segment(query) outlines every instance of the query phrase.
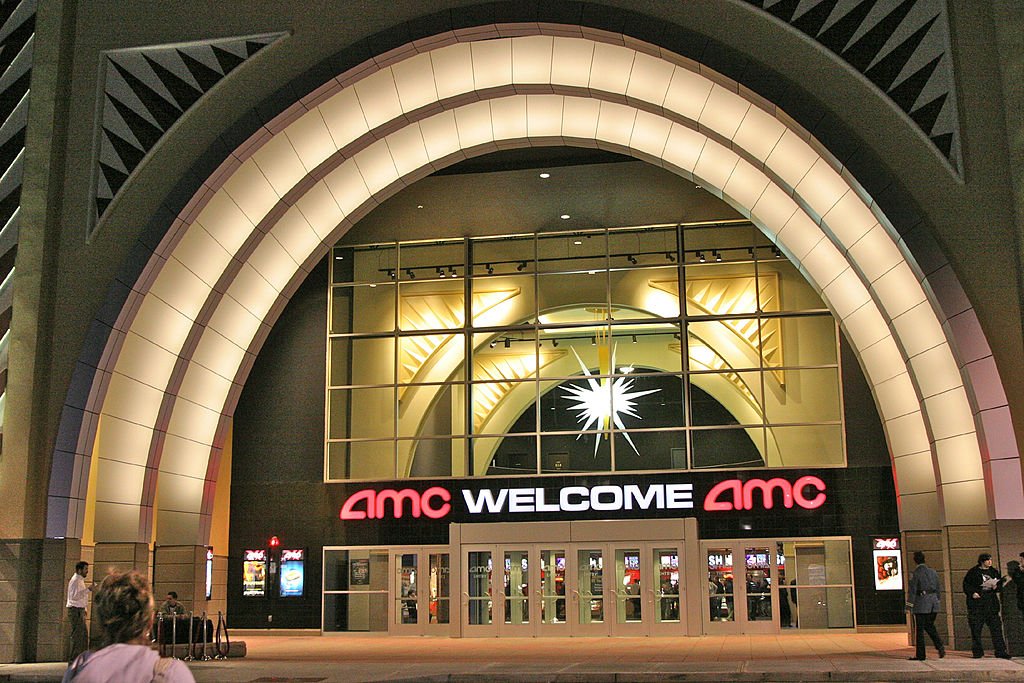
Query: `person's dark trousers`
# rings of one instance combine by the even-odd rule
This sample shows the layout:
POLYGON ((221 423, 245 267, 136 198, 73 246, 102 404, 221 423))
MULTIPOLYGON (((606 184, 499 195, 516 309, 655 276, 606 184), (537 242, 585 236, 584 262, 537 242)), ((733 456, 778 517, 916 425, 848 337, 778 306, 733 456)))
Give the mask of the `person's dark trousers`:
POLYGON ((1007 654, 1006 645, 1004 641, 1002 623, 998 612, 990 610, 980 610, 968 615, 972 638, 972 651, 975 657, 983 656, 984 649, 980 639, 983 626, 987 625, 992 638, 995 656, 1004 658, 1007 654))
POLYGON ((934 625, 937 613, 928 613, 914 614, 916 637, 916 658, 921 659, 925 659, 925 633, 927 633, 935 647, 940 653, 944 653, 944 646, 934 625))
POLYGON ((67 612, 68 620, 70 625, 68 659, 69 665, 80 654, 88 648, 88 635, 87 628, 84 617, 85 609, 78 607, 68 607, 67 612))

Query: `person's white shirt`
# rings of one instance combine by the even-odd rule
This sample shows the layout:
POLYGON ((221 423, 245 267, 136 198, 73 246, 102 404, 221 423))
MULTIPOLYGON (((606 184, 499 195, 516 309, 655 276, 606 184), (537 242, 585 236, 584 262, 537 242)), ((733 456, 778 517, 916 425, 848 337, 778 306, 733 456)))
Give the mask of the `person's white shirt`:
MULTIPOLYGON (((147 683, 153 680, 156 665, 160 658, 157 652, 146 646, 126 643, 118 643, 103 648, 95 652, 80 656, 66 672, 63 680, 78 683, 108 683, 112 681, 127 683, 147 683)), ((185 664, 179 660, 172 660, 163 676, 166 683, 195 683, 195 679, 185 664)))
POLYGON ((66 607, 73 607, 86 608, 88 605, 88 599, 89 589, 85 582, 84 577, 76 571, 72 576, 68 585, 66 607))

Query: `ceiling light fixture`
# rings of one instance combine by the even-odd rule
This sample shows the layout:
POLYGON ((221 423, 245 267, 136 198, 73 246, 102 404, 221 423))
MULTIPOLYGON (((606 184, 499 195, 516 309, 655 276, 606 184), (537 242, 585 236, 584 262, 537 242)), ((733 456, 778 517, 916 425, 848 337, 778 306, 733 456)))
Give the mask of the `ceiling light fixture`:
POLYGON ((506 337, 504 340, 504 347, 505 349, 509 349, 511 344, 510 339, 506 337))
POLYGON ((591 336, 591 344, 592 346, 596 346, 596 337, 591 336))
POLYGON ((712 250, 712 254, 714 257, 716 262, 720 262, 722 261, 722 257, 720 253, 715 250, 712 250))
POLYGON ((676 255, 671 252, 666 252, 665 255, 666 259, 671 262, 675 262, 676 260, 676 255))
POLYGON ((486 263, 486 273, 490 275, 494 273, 494 269, 490 263, 486 263))
POLYGON ((492 339, 489 344, 490 349, 491 348, 494 348, 496 345, 497 341, 496 339, 492 339))
POLYGON ((582 243, 582 241, 580 240, 574 240, 574 245, 581 245, 582 243))
POLYGON ((627 261, 631 263, 632 264, 637 264, 637 260, 634 255, 630 254, 628 255, 627 256, 627 261))
POLYGON ((637 336, 638 335, 634 334, 632 336, 632 343, 634 344, 638 343, 637 336))
POLYGON ((780 250, 775 246, 773 246, 772 249, 773 255, 774 253, 775 258, 782 258, 782 254, 780 250))
POLYGON ((552 342, 552 346, 553 348, 557 348, 558 344, 558 340, 557 339, 553 339, 552 342))
POLYGON ((539 174, 539 177, 543 179, 546 179, 550 177, 550 173, 546 172, 543 172, 539 174))
POLYGON ((697 255, 698 259, 700 263, 705 263, 706 259, 703 253, 699 251, 698 250, 697 255))
POLYGON ((414 271, 410 268, 406 268, 405 271, 407 275, 410 279, 415 279, 415 275, 414 271))
POLYGON ((571 218, 572 217, 568 214, 563 214, 559 217, 563 220, 567 220, 571 218))
POLYGON ((517 267, 517 271, 522 271, 526 268, 527 262, 525 261, 521 261, 517 267))
POLYGON ((445 273, 442 267, 438 266, 437 268, 436 266, 436 272, 439 277, 443 278, 445 277, 445 273))
POLYGON ((425 206, 421 204, 416 206, 417 209, 423 209, 424 207, 425 206))
POLYGON ((455 266, 449 266, 449 275, 452 277, 456 277, 457 273, 454 267, 455 266))

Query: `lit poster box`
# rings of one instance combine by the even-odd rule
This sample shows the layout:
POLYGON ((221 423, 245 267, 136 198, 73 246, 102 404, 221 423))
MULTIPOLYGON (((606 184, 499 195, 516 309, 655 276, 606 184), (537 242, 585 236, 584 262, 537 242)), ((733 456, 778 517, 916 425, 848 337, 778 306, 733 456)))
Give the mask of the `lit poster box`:
POLYGON ((874 546, 873 552, 875 573, 874 573, 875 590, 903 590, 904 587, 901 556, 898 538, 875 538, 873 542, 874 546))
POLYGON ((281 550, 280 597, 301 597, 304 592, 304 550, 281 550))
POLYGON ((245 550, 243 564, 243 596, 252 597, 266 595, 267 557, 267 552, 264 548, 259 550, 245 550))

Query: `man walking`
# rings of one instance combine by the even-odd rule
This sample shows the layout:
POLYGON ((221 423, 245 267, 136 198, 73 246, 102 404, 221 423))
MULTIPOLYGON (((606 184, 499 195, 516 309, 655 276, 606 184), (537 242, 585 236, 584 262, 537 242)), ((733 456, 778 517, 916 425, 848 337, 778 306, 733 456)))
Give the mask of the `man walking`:
POLYGON ((1004 580, 997 569, 993 567, 991 553, 981 553, 978 558, 978 564, 968 571, 963 581, 963 590, 966 596, 968 618, 971 631, 973 658, 980 658, 984 656, 984 650, 980 638, 983 625, 987 625, 991 634, 996 658, 1010 659, 1004 639, 998 592, 1002 587, 1004 580))
POLYGON ((916 634, 916 654, 910 660, 925 661, 925 632, 931 638, 940 658, 945 656, 945 649, 934 624, 940 608, 940 583, 936 572, 925 564, 925 554, 917 550, 913 556, 916 567, 910 578, 909 585, 908 603, 913 615, 916 634))
POLYGON ((66 606, 68 619, 70 626, 68 656, 69 665, 83 652, 88 649, 89 641, 87 628, 85 620, 85 610, 88 604, 88 594, 95 589, 95 584, 86 585, 85 579, 89 571, 89 564, 83 560, 76 564, 74 573, 71 577, 68 585, 66 606))

